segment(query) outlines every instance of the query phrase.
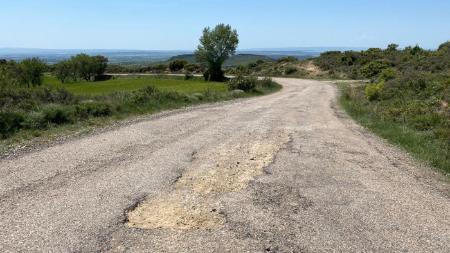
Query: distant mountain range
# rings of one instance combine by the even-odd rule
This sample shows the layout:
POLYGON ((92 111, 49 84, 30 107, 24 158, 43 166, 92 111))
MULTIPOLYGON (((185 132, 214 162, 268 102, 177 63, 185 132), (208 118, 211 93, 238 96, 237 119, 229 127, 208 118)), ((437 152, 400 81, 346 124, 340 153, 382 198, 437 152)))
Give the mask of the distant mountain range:
MULTIPOLYGON (((178 58, 187 58, 188 61, 194 61, 193 51, 185 50, 122 50, 100 49, 41 49, 19 48, 0 48, 0 59, 7 59, 19 61, 31 57, 38 57, 50 64, 56 63, 79 53, 85 53, 91 55, 102 55, 109 58, 110 63, 117 64, 146 64, 160 62, 164 62, 178 56, 178 58)), ((234 64, 243 61, 263 59, 263 60, 276 59, 287 56, 293 56, 302 59, 318 56, 321 52, 330 51, 363 50, 364 48, 328 47, 301 47, 299 48, 283 48, 261 49, 256 49, 238 50, 237 55, 227 64, 234 64)))

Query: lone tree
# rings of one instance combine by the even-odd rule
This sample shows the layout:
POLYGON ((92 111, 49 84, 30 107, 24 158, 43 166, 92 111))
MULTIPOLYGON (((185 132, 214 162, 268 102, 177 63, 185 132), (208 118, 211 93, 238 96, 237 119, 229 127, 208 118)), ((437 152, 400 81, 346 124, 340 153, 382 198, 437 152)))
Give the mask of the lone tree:
POLYGON ((223 63, 231 56, 235 54, 236 49, 239 42, 237 31, 232 29, 230 25, 220 24, 213 29, 208 27, 203 30, 203 34, 200 40, 200 44, 196 52, 196 57, 198 62, 206 63, 208 68, 204 75, 206 81, 224 81, 225 77, 222 68, 223 63))

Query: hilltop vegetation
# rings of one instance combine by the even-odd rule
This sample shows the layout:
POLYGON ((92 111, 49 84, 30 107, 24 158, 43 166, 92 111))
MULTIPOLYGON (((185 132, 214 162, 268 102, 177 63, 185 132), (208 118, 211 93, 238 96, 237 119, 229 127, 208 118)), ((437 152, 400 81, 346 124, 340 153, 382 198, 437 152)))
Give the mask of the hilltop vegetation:
POLYGON ((341 101, 344 107, 354 118, 367 127, 396 144, 400 145, 418 157, 427 161, 450 174, 450 110, 449 106, 450 96, 450 42, 442 44, 436 51, 424 50, 417 46, 398 50, 396 45, 390 45, 386 50, 376 49, 371 49, 361 52, 346 52, 342 53, 334 52, 326 53, 314 61, 322 68, 335 75, 356 78, 366 78, 370 80, 369 84, 353 85, 343 85, 341 101))
POLYGON ((300 60, 296 57, 288 56, 287 57, 283 57, 277 60, 272 60, 260 59, 253 62, 236 66, 231 67, 226 70, 228 74, 233 75, 243 74, 243 75, 266 76, 288 77, 309 78, 330 78, 327 72, 322 70, 314 64, 312 59, 300 60))
POLYGON ((400 145, 418 157, 445 171, 450 173, 450 42, 445 42, 436 50, 426 50, 417 46, 400 49, 394 44, 389 45, 386 49, 373 48, 363 51, 332 51, 323 53, 318 57, 301 61, 293 57, 282 58, 277 61, 258 61, 228 69, 228 74, 243 75, 297 77, 304 78, 327 79, 346 79, 367 80, 356 85, 341 84, 342 96, 340 100, 347 112, 362 124, 396 144, 400 145))

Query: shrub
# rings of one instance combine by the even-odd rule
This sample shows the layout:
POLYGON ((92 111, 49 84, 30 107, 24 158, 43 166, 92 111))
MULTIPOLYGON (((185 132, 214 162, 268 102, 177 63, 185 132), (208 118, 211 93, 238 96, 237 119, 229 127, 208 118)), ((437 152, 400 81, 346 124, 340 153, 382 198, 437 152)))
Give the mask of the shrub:
POLYGON ((18 130, 20 129, 22 125, 21 125, 24 120, 24 118, 22 114, 14 112, 0 112, 0 137, 3 139, 7 138, 13 134, 18 130))
POLYGON ((445 126, 435 128, 434 131, 435 135, 440 139, 447 142, 448 143, 450 143, 450 125, 445 126))
POLYGON ((389 66, 390 66, 388 62, 380 60, 375 60, 377 61, 373 61, 367 64, 362 67, 361 72, 366 78, 372 78, 376 76, 382 72, 385 69, 389 68, 389 66))
POLYGON ((184 80, 190 80, 194 78, 193 74, 190 72, 186 72, 184 76, 184 80))
POLYGON ((365 88, 365 92, 366 98, 370 101, 372 101, 378 99, 383 88, 384 88, 385 83, 386 82, 382 81, 381 82, 373 84, 368 84, 365 88))
POLYGON ((428 130, 432 130, 434 126, 439 126, 442 121, 443 118, 438 114, 433 112, 424 112, 421 114, 417 114, 411 115, 408 119, 409 122, 406 123, 408 123, 416 129, 421 131, 428 130))
POLYGON ((382 76, 380 76, 382 80, 388 81, 396 78, 397 76, 397 72, 395 68, 388 68, 383 70, 382 69, 381 75, 382 76))
POLYGON ((152 99, 156 98, 160 93, 160 92, 158 89, 153 86, 148 86, 144 88, 133 92, 130 98, 128 99, 132 102, 130 103, 137 105, 144 104, 152 99))
POLYGON ((167 65, 163 64, 157 64, 152 66, 151 67, 151 71, 155 73, 162 73, 166 71, 168 67, 167 65))
POLYGON ((46 65, 43 61, 38 58, 33 58, 29 59, 26 59, 19 63, 18 64, 18 72, 17 74, 22 85, 26 85, 27 87, 34 86, 39 86, 42 84, 42 80, 43 74, 46 69, 46 65))
POLYGON ((291 56, 286 56, 288 57, 283 57, 277 60, 279 61, 276 62, 283 63, 287 63, 296 62, 299 60, 295 57, 291 56))
POLYGON ((102 102, 86 102, 76 106, 75 110, 77 115, 81 118, 83 118, 91 116, 98 117, 102 117, 112 115, 113 111, 113 106, 110 104, 102 102))
POLYGON ((62 61, 55 65, 54 69, 54 73, 59 80, 63 83, 67 81, 75 81, 79 79, 83 79, 87 81, 92 81, 97 79, 101 79, 100 76, 103 76, 108 66, 108 59, 105 57, 99 55, 95 56, 90 56, 86 54, 80 54, 73 56, 68 60, 62 61))
POLYGON ((171 62, 170 61, 169 68, 171 72, 177 72, 183 69, 184 67, 187 63, 187 61, 181 60, 175 60, 171 62))
POLYGON ((263 80, 258 81, 258 86, 260 86, 264 88, 274 88, 276 85, 275 81, 274 83, 273 81, 270 77, 266 77, 262 79, 263 80))
POLYGON ((47 88, 43 90, 47 93, 47 99, 43 102, 58 103, 64 104, 66 105, 73 104, 77 102, 78 98, 71 93, 65 89, 59 89, 55 90, 47 88))
POLYGON ((230 80, 229 80, 228 84, 230 90, 234 90, 238 89, 247 92, 254 90, 256 86, 257 80, 257 78, 255 77, 245 77, 240 75, 230 80))
POLYGON ((46 122, 58 125, 67 123, 74 122, 74 114, 71 108, 58 105, 54 104, 55 105, 50 105, 43 110, 44 118, 46 122))
POLYGON ((44 116, 45 115, 41 112, 33 112, 27 115, 22 123, 22 127, 26 129, 43 129, 47 127, 48 123, 44 116))
POLYGON ((296 73, 298 71, 297 67, 290 65, 286 67, 285 72, 284 70, 285 75, 290 75, 296 73))
POLYGON ((195 73, 200 72, 202 68, 201 67, 200 65, 196 64, 186 64, 184 67, 184 69, 188 72, 195 73))

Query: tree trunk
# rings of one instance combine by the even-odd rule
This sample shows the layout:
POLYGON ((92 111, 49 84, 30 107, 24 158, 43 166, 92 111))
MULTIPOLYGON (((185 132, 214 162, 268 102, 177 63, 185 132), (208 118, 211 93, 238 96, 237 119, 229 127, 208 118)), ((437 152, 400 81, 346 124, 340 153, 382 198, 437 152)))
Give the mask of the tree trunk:
POLYGON ((223 82, 225 79, 224 73, 222 69, 222 64, 218 63, 211 63, 209 64, 208 73, 208 79, 210 79, 206 81, 212 81, 223 82))

